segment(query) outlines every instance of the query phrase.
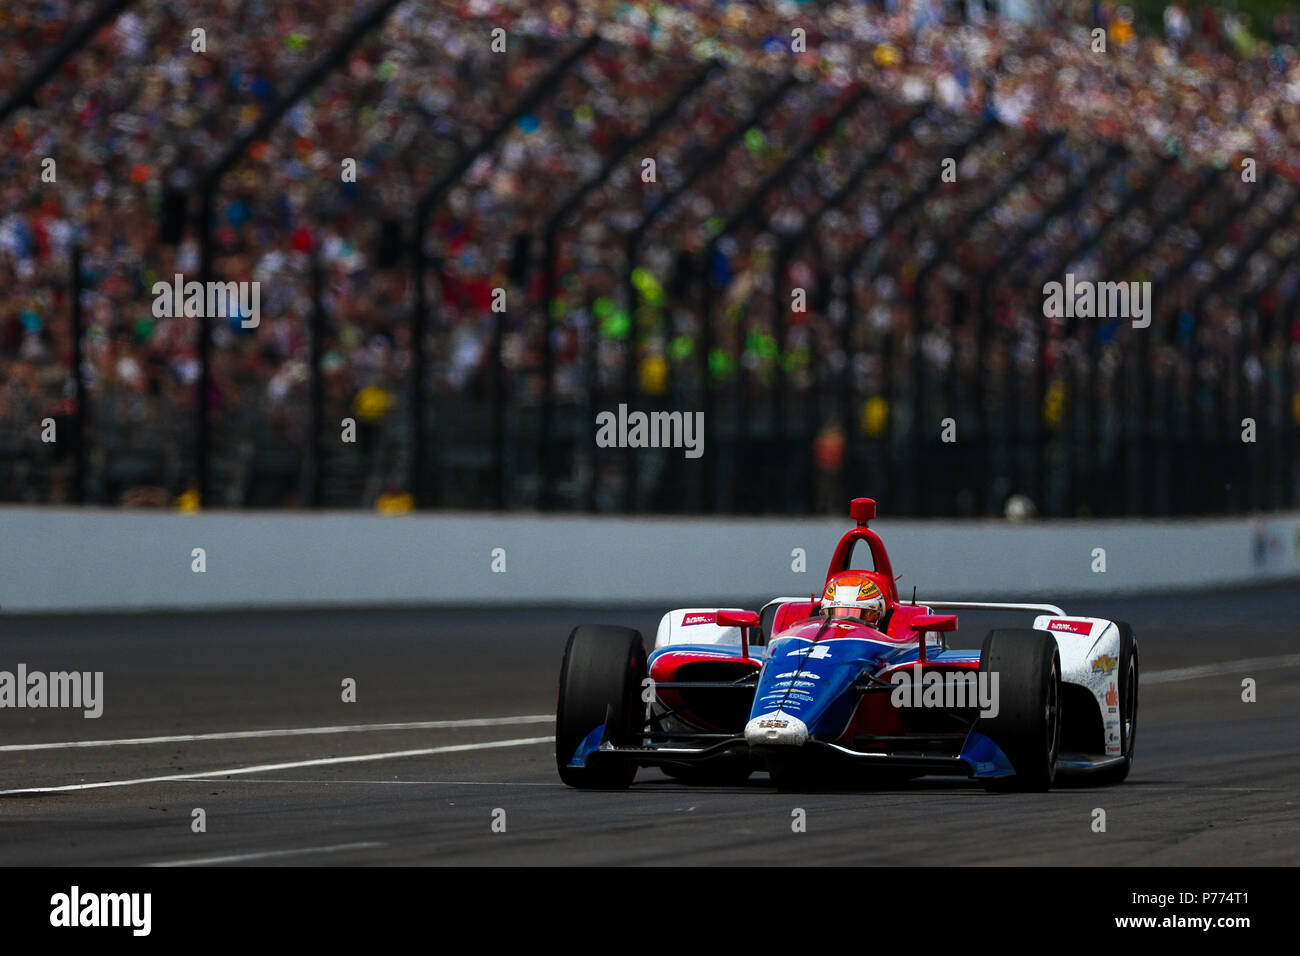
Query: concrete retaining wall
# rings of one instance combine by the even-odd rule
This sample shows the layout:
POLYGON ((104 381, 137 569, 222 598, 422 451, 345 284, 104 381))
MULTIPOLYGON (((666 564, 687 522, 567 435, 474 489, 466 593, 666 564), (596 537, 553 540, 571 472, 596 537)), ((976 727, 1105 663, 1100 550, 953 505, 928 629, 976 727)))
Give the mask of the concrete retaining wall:
MULTIPOLYGON (((834 545, 850 519, 718 519, 449 514, 392 517, 358 513, 180 513, 0 507, 0 609, 9 612, 316 607, 370 605, 629 602, 676 605, 806 593, 819 589, 834 545), (206 571, 193 571, 195 548, 204 548, 206 571), (491 570, 497 547, 504 558, 504 574, 491 570), (799 573, 796 549, 804 549, 806 571, 799 573)), ((1052 598, 1064 595, 1147 592, 1300 578, 1300 513, 1245 519, 1007 523, 1000 521, 947 522, 880 519, 873 524, 888 545, 901 593, 934 599, 1052 598), (1096 549, 1104 549, 1105 572, 1097 571, 1096 549)))

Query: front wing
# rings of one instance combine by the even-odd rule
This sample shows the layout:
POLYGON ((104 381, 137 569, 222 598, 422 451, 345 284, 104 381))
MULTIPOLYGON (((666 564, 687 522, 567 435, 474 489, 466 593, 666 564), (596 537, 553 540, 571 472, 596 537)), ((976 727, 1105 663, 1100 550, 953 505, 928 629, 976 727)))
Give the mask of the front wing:
POLYGON ((856 751, 834 743, 811 740, 797 750, 751 746, 742 735, 701 734, 660 744, 651 742, 638 746, 617 746, 609 740, 602 724, 578 747, 569 766, 584 767, 595 761, 631 761, 640 766, 655 766, 708 763, 713 761, 747 759, 755 763, 755 769, 765 769, 768 759, 774 756, 821 768, 840 768, 847 774, 858 772, 905 772, 917 775, 942 775, 987 779, 1011 775, 1014 771, 1009 760, 993 742, 972 727, 958 755, 920 752, 877 753, 856 751))

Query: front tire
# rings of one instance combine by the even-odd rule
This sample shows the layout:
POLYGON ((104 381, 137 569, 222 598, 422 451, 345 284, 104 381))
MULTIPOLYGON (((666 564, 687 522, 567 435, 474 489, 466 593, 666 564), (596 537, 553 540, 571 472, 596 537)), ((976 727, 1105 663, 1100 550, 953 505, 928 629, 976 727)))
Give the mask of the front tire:
POLYGON ((580 744, 597 728, 604 724, 607 738, 616 745, 639 744, 642 727, 641 687, 647 673, 645 645, 641 634, 633 629, 611 626, 581 626, 574 629, 567 643, 560 674, 556 726, 556 758, 559 775, 565 784, 578 788, 624 789, 631 785, 637 772, 636 762, 627 760, 612 761, 598 756, 583 767, 568 766, 580 744))
POLYGON ((985 781, 986 790, 1036 792, 1048 790, 1054 782, 1060 743, 1061 721, 1061 670, 1059 649, 1054 636, 1043 631, 1024 629, 992 630, 985 639, 981 652, 980 671, 998 674, 998 714, 991 718, 980 718, 977 725, 979 732, 990 738, 1009 759, 1015 771, 1014 775, 985 781))

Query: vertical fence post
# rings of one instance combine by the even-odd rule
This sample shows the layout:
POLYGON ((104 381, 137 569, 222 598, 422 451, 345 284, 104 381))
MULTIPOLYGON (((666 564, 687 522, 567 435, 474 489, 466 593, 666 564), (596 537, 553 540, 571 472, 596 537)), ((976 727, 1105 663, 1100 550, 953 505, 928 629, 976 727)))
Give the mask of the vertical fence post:
POLYGON ((326 320, 324 301, 324 281, 320 250, 320 240, 317 236, 313 242, 310 268, 313 306, 311 314, 310 335, 310 382, 309 386, 310 404, 310 456, 311 464, 309 494, 309 506, 319 509, 322 505, 324 462, 324 445, 323 441, 324 413, 323 361, 326 320))
POLYGON ((86 488, 87 446, 87 419, 85 378, 83 368, 83 342, 82 292, 83 288, 82 264, 83 250, 78 243, 71 252, 70 299, 72 346, 72 369, 75 399, 74 422, 74 463, 72 501, 76 504, 84 504, 86 488))
MULTIPOLYGON (((924 450, 924 440, 921 427, 926 410, 924 397, 922 340, 925 317, 929 305, 926 284, 932 271, 941 265, 957 242, 1004 200, 1055 147, 1065 137, 1062 132, 1043 137, 1038 149, 1008 179, 1003 185, 965 218, 958 231, 954 231, 938 242, 934 254, 920 265, 915 278, 911 311, 912 329, 913 419, 910 437, 911 459, 919 462, 924 450)), ((909 492, 908 509, 911 514, 925 514, 928 489, 926 484, 927 470, 919 469, 915 480, 904 483, 909 492)), ((987 343, 982 341, 977 335, 976 347, 980 355, 986 354, 987 343)), ((977 390, 983 389, 982 379, 978 375, 975 382, 977 390)), ((977 391, 976 405, 983 405, 982 393, 977 391)), ((981 501, 977 514, 986 514, 981 501)))
MULTIPOLYGON (((701 408, 706 426, 713 420, 715 401, 710 357, 717 341, 714 311, 715 292, 712 265, 715 246, 710 242, 697 266, 697 274, 700 284, 700 347, 699 364, 701 408)), ((746 457, 749 452, 750 423, 751 417, 748 407, 748 381, 744 360, 745 346, 744 331, 742 326, 738 360, 736 364, 735 379, 739 402, 730 461, 733 476, 745 474, 746 457)), ((720 496, 717 492, 716 454, 704 454, 701 464, 702 492, 705 501, 723 499, 726 511, 735 510, 738 495, 720 496)), ((714 512, 706 506, 706 512, 714 512)))
MULTIPOLYGON (((403 0, 380 0, 375 5, 355 19, 346 35, 294 83, 293 87, 268 107, 253 126, 231 143, 203 174, 199 188, 200 200, 200 280, 206 289, 212 279, 213 257, 213 217, 216 193, 224 176, 255 142, 263 140, 290 108, 304 97, 341 63, 366 34, 382 25, 386 17, 403 0)), ((210 432, 207 408, 211 386, 211 322, 206 309, 200 313, 197 347, 200 368, 195 417, 194 479, 202 508, 209 506, 210 474, 210 432)))
POLYGON ((777 513, 787 513, 789 509, 788 493, 787 416, 788 388, 785 365, 790 303, 784 300, 781 287, 793 249, 782 243, 782 248, 773 255, 772 264, 773 330, 776 348, 774 388, 772 394, 773 428, 773 461, 776 469, 774 503, 777 513))
POLYGON ((492 312, 491 363, 492 368, 491 385, 491 433, 493 468, 492 502, 495 509, 504 510, 506 506, 506 487, 505 438, 506 418, 505 414, 506 398, 505 372, 502 361, 502 354, 506 312, 492 312))
MULTIPOLYGON (((1295 479, 1296 431, 1296 358, 1294 350, 1287 346, 1282 353, 1282 502, 1285 507, 1296 507, 1295 479)), ((1295 342, 1296 334, 1295 306, 1296 298, 1293 294, 1283 308, 1281 320, 1283 343, 1295 342)))
POLYGON ((412 360, 412 371, 409 402, 410 458, 409 490, 417 508, 426 507, 429 502, 427 490, 427 438, 425 426, 427 361, 426 350, 426 338, 428 319, 428 308, 426 288, 426 258, 424 249, 425 229, 423 218, 416 220, 411 241, 410 254, 412 263, 413 299, 410 321, 412 360))
MULTIPOLYGON (((811 158, 817 148, 833 135, 840 122, 873 94, 869 88, 861 86, 842 102, 817 134, 811 137, 758 185, 738 212, 729 218, 708 243, 701 257, 703 284, 702 320, 706 325, 713 320, 713 307, 717 297, 712 278, 712 264, 721 242, 747 223, 761 218, 762 201, 775 190, 788 183, 790 176, 811 158)), ((743 479, 752 431, 749 427, 750 411, 750 393, 744 362, 746 344, 743 334, 739 345, 739 360, 737 369, 738 412, 737 421, 738 451, 733 456, 733 492, 728 505, 733 511, 745 498, 743 479)), ((712 399, 709 388, 710 374, 708 349, 699 358, 702 381, 702 395, 706 416, 711 413, 712 399)), ((703 472, 705 488, 713 487, 714 475, 711 458, 706 454, 703 472)))
MULTIPOLYGON (((845 307, 840 346, 844 356, 838 383, 839 412, 843 420, 844 438, 844 450, 840 464, 837 499, 841 501, 851 499, 854 485, 852 467, 855 444, 854 437, 857 432, 855 379, 852 357, 853 332, 860 320, 854 268, 842 271, 846 292, 844 298, 845 307)), ((886 487, 881 496, 886 500, 893 500, 893 484, 890 480, 895 472, 889 445, 892 430, 887 424, 885 434, 886 487)), ((889 404, 889 417, 893 416, 892 395, 887 398, 889 404)), ((885 372, 893 377, 886 359, 885 372)), ((892 335, 892 327, 886 336, 892 335)))
POLYGON ((539 510, 550 510, 553 506, 553 489, 552 482, 554 455, 553 445, 555 438, 553 431, 554 409, 554 350, 552 340, 552 309, 558 304, 555 299, 558 225, 552 221, 545 231, 543 238, 543 284, 541 302, 542 354, 542 389, 539 422, 539 446, 538 463, 541 480, 538 501, 539 510))
MULTIPOLYGON (((428 221, 434 209, 469 170, 477 158, 494 148, 505 132, 530 110, 536 107, 555 85, 599 43, 599 33, 592 33, 584 38, 573 50, 542 76, 502 119, 470 148, 461 152, 450 169, 421 196, 416 204, 411 243, 411 261, 414 298, 411 316, 412 362, 410 438, 412 447, 409 479, 410 491, 420 506, 437 503, 440 489, 435 479, 430 494, 429 467, 429 440, 425 433, 426 351, 425 337, 429 323, 429 305, 424 285, 427 261, 424 249, 428 221)), ((498 455, 498 501, 504 503, 504 463, 498 455)), ((499 382, 499 395, 504 397, 504 386, 499 382)), ((496 347, 496 359, 499 364, 499 342, 496 347)))
POLYGON ((923 284, 928 269, 923 268, 914 291, 915 297, 912 311, 911 364, 912 394, 912 413, 908 441, 908 467, 903 469, 902 474, 912 473, 912 480, 901 483, 908 489, 907 501, 908 513, 919 516, 927 514, 927 497, 925 483, 930 470, 922 465, 925 443, 924 431, 925 419, 923 328, 927 304, 923 284))
MULTIPOLYGON (((847 292, 845 326, 842 332, 842 347, 847 360, 851 357, 852 332, 859 320, 856 297, 855 278, 868 256, 912 210, 942 186, 944 170, 938 169, 903 202, 888 212, 876 233, 857 246, 840 265, 840 272, 845 278, 847 292)), ((882 396, 886 402, 887 414, 881 446, 884 450, 881 474, 885 483, 882 495, 897 503, 898 512, 903 513, 909 504, 893 492, 905 483, 899 480, 900 474, 911 470, 900 465, 899 456, 894 453, 895 430, 893 426, 899 389, 899 377, 896 373, 894 331, 891 327, 882 344, 883 385, 882 396)), ((851 498, 854 493, 850 471, 852 461, 854 402, 851 371, 846 363, 845 379, 841 387, 841 413, 846 431, 846 448, 841 474, 841 498, 851 498)), ((970 135, 958 144, 952 156, 958 167, 970 149, 985 139, 999 125, 993 118, 986 118, 970 135)), ((913 296, 916 302, 924 295, 918 284, 913 296)))
POLYGON ((677 112, 688 97, 703 86, 713 74, 725 69, 718 60, 710 60, 694 73, 663 108, 651 117, 642 128, 624 140, 596 173, 563 200, 544 225, 543 284, 541 301, 542 345, 542 389, 539 432, 540 491, 538 504, 541 511, 554 508, 554 463, 556 459, 554 444, 554 361, 550 312, 558 309, 556 272, 559 233, 569 215, 578 209, 589 194, 606 182, 631 152, 659 132, 677 112))
MULTIPOLYGON (((627 235, 625 252, 624 297, 629 319, 628 346, 624 354, 623 383, 623 398, 631 407, 636 391, 636 348, 639 334, 638 299, 633 276, 641 244, 655 221, 662 215, 707 172, 720 164, 734 145, 741 141, 745 133, 759 123, 799 81, 793 74, 787 74, 744 119, 735 124, 731 132, 716 143, 686 177, 658 202, 627 235)), ((624 480, 624 511, 634 511, 638 480, 634 450, 629 446, 623 450, 624 480)), ((702 403, 706 401, 704 393, 709 387, 707 360, 713 349, 713 328, 707 316, 701 324, 699 345, 704 358, 704 377, 701 382, 702 403)), ((706 455, 701 470, 704 475, 702 494, 703 511, 715 511, 716 490, 710 478, 713 456, 706 455)), ((704 408, 706 423, 711 421, 708 408, 704 408)), ((683 282, 681 286, 684 292, 690 284, 683 282)), ((686 260, 679 258, 679 266, 686 260)))
MULTIPOLYGON (((193 471, 193 478, 201 507, 209 507, 210 469, 210 429, 208 406, 211 390, 211 319, 205 307, 198 317, 197 347, 199 367, 195 413, 196 419, 193 471)), ((213 224, 216 181, 210 180, 205 182, 200 195, 200 282, 205 290, 212 278, 213 254, 213 224)))
MULTIPOLYGON (((1284 433, 1291 418, 1290 395, 1286 387, 1286 369, 1290 362, 1289 343, 1289 329, 1277 309, 1281 302, 1275 297, 1266 323, 1265 352, 1272 343, 1276 342, 1279 361, 1275 374, 1265 375, 1270 404, 1274 410, 1268 456, 1265 462, 1266 501, 1270 511, 1287 507, 1289 503, 1281 477, 1284 443, 1284 433)), ((1284 262, 1281 267, 1260 290, 1255 299, 1257 303, 1269 287, 1276 289, 1287 269, 1284 262)))
MULTIPOLYGON (((636 394, 637 345, 639 330, 638 313, 639 309, 638 294, 635 286, 634 275, 640 244, 652 217, 648 216, 627 236, 625 250, 624 301, 629 323, 622 372, 622 401, 627 404, 630 410, 635 407, 634 398, 636 394)), ((623 476, 623 511, 630 513, 635 509, 638 475, 637 462, 634 448, 629 444, 622 449, 623 476)), ((671 358, 669 366, 671 377, 671 358)))
MULTIPOLYGON (((784 301, 782 292, 785 278, 794 255, 813 235, 824 216, 831 210, 840 208, 872 171, 888 159, 896 145, 928 110, 923 106, 912 109, 905 118, 894 124, 886 131, 883 144, 860 160, 834 192, 805 219, 798 231, 781 240, 772 258, 773 324, 777 348, 776 385, 773 397, 774 425, 777 467, 777 508, 783 512, 790 510, 786 372, 785 365, 789 307, 784 301)), ((815 511, 817 472, 812 453, 820 417, 821 389, 816 368, 809 370, 809 385, 805 400, 805 416, 809 445, 801 456, 802 477, 806 484, 805 509, 815 511)), ((844 424, 847 445, 848 425, 847 420, 844 424)))

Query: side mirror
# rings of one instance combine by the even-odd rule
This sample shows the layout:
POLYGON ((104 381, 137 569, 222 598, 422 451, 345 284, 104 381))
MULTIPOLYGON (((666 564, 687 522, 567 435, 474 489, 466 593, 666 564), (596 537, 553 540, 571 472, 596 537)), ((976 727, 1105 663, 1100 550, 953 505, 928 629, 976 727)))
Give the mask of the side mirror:
POLYGON ((920 615, 911 619, 910 624, 911 630, 919 632, 935 631, 940 632, 951 632, 957 629, 957 615, 920 615))
POLYGON ((749 657, 749 643, 748 628, 760 626, 760 615, 754 611, 742 610, 721 610, 717 612, 715 620, 717 625, 723 627, 738 627, 741 631, 742 654, 747 660, 749 657))
POLYGON ((760 619, 758 613, 745 610, 718 610, 716 618, 717 626, 728 627, 738 627, 745 628, 758 626, 760 619))

